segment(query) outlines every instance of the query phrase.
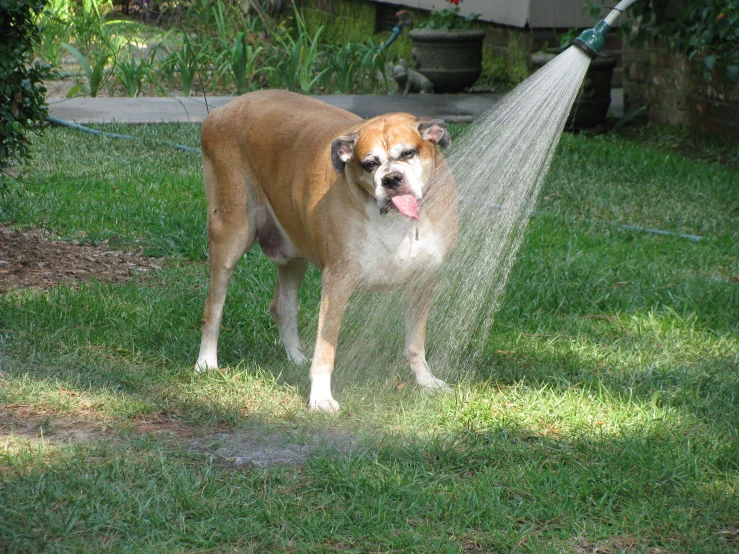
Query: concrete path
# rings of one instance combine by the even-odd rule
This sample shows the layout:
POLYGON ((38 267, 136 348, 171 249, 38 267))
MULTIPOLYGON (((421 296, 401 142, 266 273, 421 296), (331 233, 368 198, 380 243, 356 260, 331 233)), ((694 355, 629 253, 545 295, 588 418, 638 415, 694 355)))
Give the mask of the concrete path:
MULTIPOLYGON (((155 97, 117 98, 89 98, 49 99, 49 115, 57 118, 82 124, 111 122, 132 123, 161 122, 201 122, 209 111, 230 101, 235 97, 155 97)), ((316 97, 327 103, 345 109, 365 118, 396 111, 443 118, 449 121, 471 121, 492 107, 501 95, 487 94, 430 94, 426 95, 327 95, 316 97)))
MULTIPOLYGON (((193 122, 201 122, 209 111, 228 102, 234 97, 154 97, 117 98, 49 98, 49 115, 64 120, 81 124, 118 122, 123 123, 193 122)), ((325 102, 350 111, 364 118, 368 118, 388 112, 407 112, 419 116, 439 117, 449 122, 471 122, 488 110, 500 99, 502 95, 492 94, 418 94, 409 96, 395 95, 326 95, 316 97, 325 102)), ((623 115, 623 96, 621 90, 615 89, 612 93, 612 101, 609 113, 619 117, 623 115)))

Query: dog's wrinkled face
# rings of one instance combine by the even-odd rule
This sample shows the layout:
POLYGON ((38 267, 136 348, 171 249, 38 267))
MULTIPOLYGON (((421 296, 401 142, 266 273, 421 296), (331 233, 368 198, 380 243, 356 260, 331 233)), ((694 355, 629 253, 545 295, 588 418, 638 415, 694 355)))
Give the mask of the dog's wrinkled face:
POLYGON ((418 206, 426 192, 435 168, 436 145, 446 148, 450 145, 450 137, 445 123, 441 120, 418 118, 404 114, 390 114, 369 120, 354 134, 336 138, 332 145, 332 160, 335 170, 339 173, 346 172, 351 179, 359 184, 376 199, 379 209, 384 212, 392 206, 406 216, 418 220, 418 206))

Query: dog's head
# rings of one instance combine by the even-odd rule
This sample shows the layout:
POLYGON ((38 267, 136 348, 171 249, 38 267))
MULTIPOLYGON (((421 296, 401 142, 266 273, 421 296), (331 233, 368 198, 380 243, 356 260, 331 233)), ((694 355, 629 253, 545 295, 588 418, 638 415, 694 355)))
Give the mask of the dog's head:
POLYGON ((446 149, 450 144, 450 135, 445 123, 439 119, 417 118, 408 114, 387 114, 367 121, 354 133, 336 138, 332 144, 332 164, 337 173, 346 173, 350 180, 357 183, 376 199, 379 209, 384 212, 392 205, 405 216, 418 219, 418 205, 427 191, 436 166, 437 145, 446 149))

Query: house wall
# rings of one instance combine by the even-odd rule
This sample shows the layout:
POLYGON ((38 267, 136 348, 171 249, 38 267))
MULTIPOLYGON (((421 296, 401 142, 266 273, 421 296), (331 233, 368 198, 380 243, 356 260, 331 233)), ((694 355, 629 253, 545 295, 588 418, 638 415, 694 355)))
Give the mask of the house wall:
MULTIPOLYGON (((585 0, 470 0, 465 0, 459 4, 460 14, 465 15, 472 13, 482 14, 480 20, 520 28, 554 28, 589 27, 593 23, 588 14, 581 13, 585 0)), ((428 10, 439 9, 444 4, 443 0, 369 0, 374 2, 395 4, 412 8, 428 10)))

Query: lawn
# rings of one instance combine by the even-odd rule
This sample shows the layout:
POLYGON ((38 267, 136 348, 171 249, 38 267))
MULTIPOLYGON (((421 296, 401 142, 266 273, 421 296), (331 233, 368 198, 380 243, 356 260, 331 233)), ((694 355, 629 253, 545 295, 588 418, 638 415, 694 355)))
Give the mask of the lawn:
MULTIPOLYGON (((166 258, 160 266, 124 283, 92 282, 5 293, 0 305, 0 552, 527 552, 628 553, 736 552, 739 548, 739 175, 736 156, 724 148, 689 148, 665 131, 563 136, 493 326, 474 367, 457 368, 451 394, 425 396, 412 383, 404 362, 353 376, 338 366, 334 393, 343 409, 336 417, 307 412, 308 370, 288 364, 268 312, 275 270, 255 248, 240 265, 229 292, 220 345, 222 371, 194 375, 207 277, 204 197, 199 156, 171 149, 163 140, 197 146, 199 127, 191 125, 108 126, 104 129, 141 136, 142 142, 128 142, 53 128, 34 142, 35 160, 0 206, 0 220, 21 228, 45 227, 53 236, 166 258), (303 453, 282 463, 244 463, 224 452, 238 444, 257 451, 261 443, 303 453), (631 230, 623 224, 703 237, 698 241, 631 230)), ((319 273, 310 270, 301 293, 301 326, 309 329, 319 302, 319 273)))

